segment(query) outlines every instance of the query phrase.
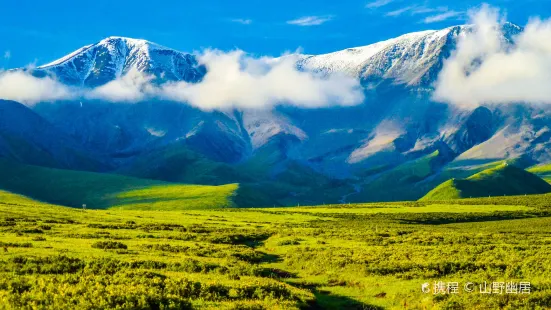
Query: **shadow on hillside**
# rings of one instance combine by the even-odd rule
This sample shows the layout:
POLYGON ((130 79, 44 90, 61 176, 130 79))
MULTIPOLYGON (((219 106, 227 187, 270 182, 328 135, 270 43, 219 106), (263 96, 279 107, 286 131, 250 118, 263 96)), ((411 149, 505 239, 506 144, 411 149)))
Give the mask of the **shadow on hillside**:
POLYGON ((312 292, 316 299, 302 309, 309 310, 341 309, 348 310, 380 310, 385 309, 382 307, 361 302, 349 297, 336 294, 333 294, 326 290, 318 289, 318 285, 312 284, 290 283, 286 283, 301 289, 306 289, 312 292))
POLYGON ((283 259, 278 255, 261 252, 262 253, 262 257, 259 262, 262 263, 274 263, 283 261, 283 259))
POLYGON ((314 289, 312 292, 315 296, 315 301, 304 309, 320 310, 324 309, 333 309, 356 310, 381 310, 385 308, 378 306, 360 302, 351 298, 344 296, 333 294, 327 291, 314 289))

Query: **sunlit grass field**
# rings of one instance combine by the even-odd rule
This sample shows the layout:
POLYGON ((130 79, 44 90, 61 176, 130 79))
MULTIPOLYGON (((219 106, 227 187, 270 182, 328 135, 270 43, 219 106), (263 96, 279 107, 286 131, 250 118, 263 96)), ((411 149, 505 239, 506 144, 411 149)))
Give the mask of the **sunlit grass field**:
POLYGON ((238 184, 230 184, 218 186, 198 185, 193 185, 135 178, 120 175, 56 169, 19 164, 0 159, 0 188, 15 193, 19 193, 37 200, 72 207, 80 208, 84 205, 90 209, 103 209, 112 208, 150 210, 193 209, 235 207, 233 199, 238 189, 238 184))
POLYGON ((170 211, 141 210, 81 210, 45 204, 20 196, 0 191, 0 308, 6 309, 356 309, 547 309, 551 304, 551 195, 458 200, 443 202, 417 202, 315 206, 295 208, 174 210, 170 211), (481 282, 531 281, 531 294, 491 294, 467 293, 435 295, 421 292, 421 284, 434 281, 481 282))

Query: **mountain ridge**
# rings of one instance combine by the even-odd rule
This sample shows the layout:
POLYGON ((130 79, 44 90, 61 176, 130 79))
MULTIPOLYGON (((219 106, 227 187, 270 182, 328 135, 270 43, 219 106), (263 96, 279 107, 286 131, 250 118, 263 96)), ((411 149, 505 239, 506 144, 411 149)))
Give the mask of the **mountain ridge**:
MULTIPOLYGON (((444 180, 478 170, 467 163, 478 162, 477 167, 500 160, 524 157, 535 163, 551 162, 551 109, 538 108, 523 104, 507 106, 491 105, 469 109, 464 109, 434 101, 431 96, 432 88, 445 61, 455 48, 458 38, 470 31, 472 26, 466 25, 409 34, 370 45, 319 55, 300 55, 297 68, 318 73, 343 73, 359 78, 366 100, 357 106, 307 109, 286 105, 277 106, 271 110, 233 109, 222 111, 205 111, 186 104, 149 98, 129 104, 114 103, 104 100, 83 100, 36 104, 31 110, 82 145, 109 158, 108 171, 175 182, 202 182, 209 184, 240 182, 274 200, 274 205, 334 202, 417 199, 444 180), (395 188, 381 193, 380 184, 394 184, 395 188), (402 177, 403 171, 418 171, 414 178, 402 177), (400 175, 400 180, 394 183, 388 181, 394 175, 400 175), (321 191, 331 192, 323 197, 312 194, 321 191), (278 188, 272 194, 269 187, 278 188)), ((180 52, 146 41, 120 37, 109 37, 34 70, 33 74, 39 76, 50 75, 69 85, 92 87, 105 84, 133 70, 139 70, 155 77, 154 84, 166 81, 184 81, 198 84, 207 71, 194 55, 180 52)), ((502 26, 501 39, 510 43, 523 28, 509 23, 502 26)))

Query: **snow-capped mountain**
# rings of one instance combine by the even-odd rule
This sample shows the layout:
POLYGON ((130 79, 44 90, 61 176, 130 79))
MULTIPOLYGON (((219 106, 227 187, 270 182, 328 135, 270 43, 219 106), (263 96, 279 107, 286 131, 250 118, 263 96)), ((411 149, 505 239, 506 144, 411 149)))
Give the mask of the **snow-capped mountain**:
MULTIPOLYGON (((112 103, 104 101, 85 101, 36 104, 32 110, 88 150, 93 150, 110 158, 114 171, 135 176, 194 183, 247 182, 260 192, 281 204, 290 202, 313 203, 321 201, 415 199, 425 194, 424 190, 443 178, 455 175, 447 170, 448 164, 481 163, 521 156, 532 162, 551 161, 551 111, 519 104, 513 107, 491 106, 468 110, 459 109, 431 100, 432 89, 445 60, 455 49, 458 39, 474 29, 469 25, 412 33, 382 42, 321 55, 301 55, 296 67, 325 74, 339 73, 359 78, 366 100, 358 106, 311 109, 282 106, 269 111, 247 110, 204 111, 185 104, 151 99, 131 104, 112 103), (399 171, 410 171, 413 177, 399 176, 399 171), (388 185, 396 189, 387 193, 380 188, 388 185)), ((194 55, 181 52, 143 40, 117 37, 109 37, 95 44, 86 46, 60 59, 34 69, 36 75, 50 75, 67 84, 91 87, 105 84, 133 70, 153 75, 157 82, 170 81, 200 82, 207 70, 194 55)), ((501 40, 510 41, 524 29, 512 24, 504 24, 501 40)))
MULTIPOLYGON (((361 79, 364 83, 389 79, 401 83, 428 86, 433 83, 442 65, 442 60, 448 57, 454 48, 458 38, 473 30, 472 25, 450 27, 442 30, 432 30, 410 33, 391 39, 366 46, 351 48, 327 54, 304 56, 299 65, 307 69, 329 73, 345 73, 361 79)), ((512 37, 521 32, 523 28, 507 22, 503 27, 501 41, 511 41, 512 37)))
POLYGON ((199 80, 204 73, 204 69, 197 62, 193 55, 181 52, 144 40, 119 37, 108 37, 95 44, 85 46, 59 59, 36 68, 35 73, 53 75, 66 84, 92 87, 99 86, 122 76, 132 70, 154 75, 158 79, 164 81, 184 81, 193 82, 199 80))

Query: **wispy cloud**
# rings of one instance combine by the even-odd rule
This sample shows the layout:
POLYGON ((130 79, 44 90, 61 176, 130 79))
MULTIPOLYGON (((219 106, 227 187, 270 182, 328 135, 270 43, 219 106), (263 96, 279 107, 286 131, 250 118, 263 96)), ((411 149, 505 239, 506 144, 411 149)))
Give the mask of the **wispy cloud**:
POLYGON ((5 59, 9 60, 11 57, 11 52, 10 50, 6 50, 4 53, 4 59, 5 59))
POLYGON ((451 10, 453 11, 449 11, 442 13, 438 14, 429 16, 423 19, 423 23, 429 24, 430 23, 434 23, 443 21, 456 17, 463 14, 462 12, 455 11, 451 10))
POLYGON ((243 19, 240 18, 236 19, 232 19, 231 22, 237 23, 245 25, 249 25, 252 24, 252 20, 250 19, 243 19))
POLYGON ((439 12, 446 12, 449 10, 448 7, 437 7, 433 8, 424 6, 419 6, 412 10, 411 13, 413 15, 421 14, 425 14, 439 12))
POLYGON ((333 15, 326 15, 324 16, 306 16, 298 18, 298 19, 287 21, 287 24, 302 26, 313 26, 320 25, 333 19, 333 15))
POLYGON ((402 8, 392 11, 386 13, 385 16, 394 17, 396 17, 413 10, 417 7, 415 6, 410 6, 402 8))
POLYGON ((366 3, 366 8, 370 8, 372 9, 382 7, 389 4, 393 2, 395 0, 378 0, 371 2, 367 4, 366 3))
POLYGON ((407 14, 411 16, 424 14, 441 13, 437 15, 440 15, 445 13, 452 12, 446 7, 431 7, 416 5, 411 5, 391 11, 387 12, 384 16, 391 17, 397 17, 402 15, 407 14))

